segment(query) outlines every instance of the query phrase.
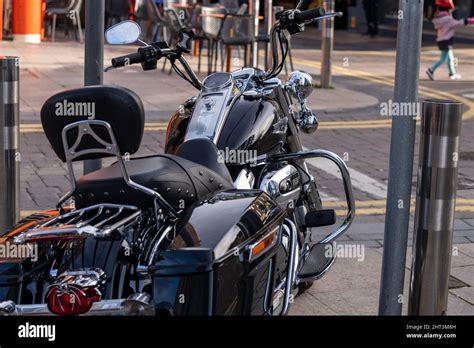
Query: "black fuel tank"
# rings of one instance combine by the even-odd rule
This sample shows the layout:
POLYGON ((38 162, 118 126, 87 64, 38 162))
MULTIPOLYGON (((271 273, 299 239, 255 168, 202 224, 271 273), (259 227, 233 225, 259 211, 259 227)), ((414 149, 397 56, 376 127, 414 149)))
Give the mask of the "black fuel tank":
MULTIPOLYGON (((242 95, 235 102, 230 110, 224 123, 217 142, 218 149, 225 150, 256 150, 258 155, 269 153, 278 149, 285 140, 286 134, 286 124, 283 113, 279 108, 276 102, 268 98, 250 98, 242 95)), ((165 140, 165 153, 170 154, 174 154, 176 150, 184 140, 187 129, 194 110, 194 103, 189 103, 180 112, 178 111, 171 116, 165 140)))
POLYGON ((218 139, 217 146, 220 149, 235 150, 256 150, 258 155, 270 153, 279 149, 285 140, 286 134, 286 122, 283 121, 284 116, 277 103, 268 98, 254 98, 243 95, 234 103, 228 115, 218 139))

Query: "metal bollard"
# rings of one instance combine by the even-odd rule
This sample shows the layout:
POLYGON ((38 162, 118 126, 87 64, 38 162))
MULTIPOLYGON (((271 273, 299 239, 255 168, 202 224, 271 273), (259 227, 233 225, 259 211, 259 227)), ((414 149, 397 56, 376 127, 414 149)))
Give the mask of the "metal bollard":
POLYGON ((450 272, 452 250, 455 204, 457 183, 460 131, 462 122, 462 103, 448 100, 425 100, 423 105, 418 177, 414 232, 413 255, 408 310, 408 315, 445 315, 447 310, 448 290, 448 283, 450 272))
POLYGON ((19 161, 17 157, 19 149, 19 57, 8 57, 0 56, 0 143, 2 147, 0 153, 0 234, 11 228, 19 219, 19 207, 20 201, 19 196, 20 172, 19 161))
MULTIPOLYGON (((321 88, 330 88, 332 85, 331 60, 332 52, 333 48, 334 26, 334 18, 331 18, 322 20, 322 53, 321 72, 320 81, 321 88)), ((328 14, 334 12, 335 6, 335 0, 324 0, 324 8, 328 14)))

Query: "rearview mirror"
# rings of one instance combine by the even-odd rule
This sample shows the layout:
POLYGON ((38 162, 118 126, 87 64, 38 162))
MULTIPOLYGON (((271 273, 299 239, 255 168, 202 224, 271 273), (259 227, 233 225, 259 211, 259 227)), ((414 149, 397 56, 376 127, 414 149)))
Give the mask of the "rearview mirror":
POLYGON ((105 33, 105 38, 108 43, 114 45, 120 45, 132 43, 137 41, 141 33, 141 29, 139 25, 135 22, 127 20, 114 25, 107 29, 105 33))

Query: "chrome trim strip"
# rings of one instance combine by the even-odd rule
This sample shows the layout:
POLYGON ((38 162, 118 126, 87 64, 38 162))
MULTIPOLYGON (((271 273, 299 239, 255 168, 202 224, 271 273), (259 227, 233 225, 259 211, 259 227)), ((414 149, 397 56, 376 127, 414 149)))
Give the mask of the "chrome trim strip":
POLYGON ((3 95, 3 104, 18 104, 19 100, 19 81, 3 81, 2 85, 3 95))
POLYGON ((19 143, 18 130, 18 126, 4 126, 3 129, 3 150, 14 150, 18 149, 19 143))

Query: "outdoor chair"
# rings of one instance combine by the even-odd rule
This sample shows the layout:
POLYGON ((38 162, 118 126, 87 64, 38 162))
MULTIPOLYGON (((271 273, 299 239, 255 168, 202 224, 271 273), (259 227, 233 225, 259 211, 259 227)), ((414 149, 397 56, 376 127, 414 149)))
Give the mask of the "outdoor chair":
POLYGON ((80 15, 83 0, 70 0, 66 1, 48 1, 46 6, 45 17, 47 18, 51 18, 51 41, 54 42, 55 40, 56 25, 58 16, 66 18, 66 23, 69 19, 76 28, 76 39, 79 39, 79 42, 83 43, 83 36, 80 15))
POLYGON ((202 6, 199 5, 195 6, 191 15, 191 27, 195 33, 193 42, 194 41, 195 45, 198 45, 198 73, 202 72, 201 71, 202 51, 204 47, 204 43, 207 43, 207 47, 208 55, 209 57, 210 44, 210 40, 208 36, 204 32, 202 26, 202 6))
MULTIPOLYGON (((221 53, 221 70, 224 71, 224 62, 227 55, 231 54, 230 47, 244 47, 244 57, 242 66, 246 66, 248 58, 248 49, 255 40, 254 35, 254 15, 234 14, 225 14, 219 34, 221 53)), ((227 59, 231 59, 231 57, 227 57, 227 59)), ((239 57, 240 55, 240 49, 239 51, 239 57)))
POLYGON ((220 38, 220 34, 222 26, 225 16, 227 13, 226 9, 221 7, 214 7, 202 6, 201 10, 202 22, 202 30, 205 36, 209 39, 208 60, 208 74, 211 74, 213 70, 213 66, 215 63, 215 67, 214 72, 217 68, 218 48, 220 38))
POLYGON ((155 22, 152 34, 152 42, 161 41, 168 41, 168 37, 169 37, 168 33, 170 24, 165 13, 164 7, 160 4, 156 3, 155 1, 151 0, 154 17, 155 22))

